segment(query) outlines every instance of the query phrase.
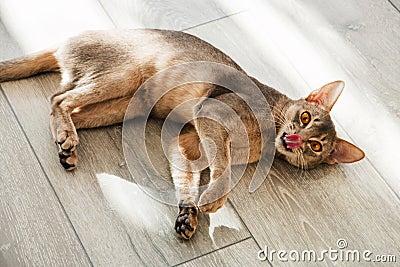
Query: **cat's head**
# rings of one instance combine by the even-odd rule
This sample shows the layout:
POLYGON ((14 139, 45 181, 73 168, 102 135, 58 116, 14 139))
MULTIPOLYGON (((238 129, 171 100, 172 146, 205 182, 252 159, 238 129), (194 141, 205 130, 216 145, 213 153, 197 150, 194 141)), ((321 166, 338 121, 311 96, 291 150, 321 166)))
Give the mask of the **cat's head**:
POLYGON ((287 104, 285 108, 274 115, 278 125, 276 144, 277 155, 285 159, 291 164, 301 168, 307 169, 315 167, 322 163, 327 163, 331 164, 340 163, 351 163, 361 160, 365 156, 363 151, 354 145, 337 137, 334 125, 329 113, 344 88, 344 82, 340 81, 336 81, 328 84, 312 92, 307 98, 293 101, 287 104))

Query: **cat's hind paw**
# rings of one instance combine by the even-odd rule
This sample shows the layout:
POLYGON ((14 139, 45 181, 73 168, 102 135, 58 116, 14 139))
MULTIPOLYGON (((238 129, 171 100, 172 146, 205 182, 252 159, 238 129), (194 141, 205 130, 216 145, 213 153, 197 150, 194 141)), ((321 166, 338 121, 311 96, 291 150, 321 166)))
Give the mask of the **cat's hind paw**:
POLYGON ((179 207, 180 211, 175 223, 175 229, 179 237, 185 239, 190 239, 195 233, 197 228, 198 222, 198 210, 196 206, 194 205, 180 205, 179 207))
POLYGON ((69 171, 75 169, 77 165, 78 159, 77 155, 76 150, 72 151, 59 150, 59 157, 61 165, 67 170, 69 171))
POLYGON ((76 149, 76 147, 79 143, 79 139, 77 135, 71 131, 69 132, 64 130, 59 132, 58 131, 56 144, 58 145, 59 153, 58 152, 61 165, 67 170, 72 170, 76 168, 78 160, 76 149))

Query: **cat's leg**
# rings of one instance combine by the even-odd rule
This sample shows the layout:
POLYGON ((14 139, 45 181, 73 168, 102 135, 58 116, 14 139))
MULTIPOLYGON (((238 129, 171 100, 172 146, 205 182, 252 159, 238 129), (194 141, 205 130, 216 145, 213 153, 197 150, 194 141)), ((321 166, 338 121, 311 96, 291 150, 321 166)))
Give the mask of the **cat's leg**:
POLYGON ((194 107, 194 125, 200 139, 201 144, 201 148, 204 152, 209 164, 210 174, 210 182, 207 189, 201 195, 199 201, 200 210, 205 213, 211 213, 217 211, 226 202, 228 193, 230 189, 231 177, 231 139, 228 133, 225 129, 223 125, 233 125, 235 113, 227 108, 227 106, 222 104, 214 99, 207 99, 194 107))
POLYGON ((61 83, 62 85, 59 91, 52 95, 51 99, 52 109, 50 116, 50 125, 52 134, 59 151, 58 152, 61 165, 67 170, 71 170, 75 168, 78 159, 77 154, 75 147, 79 144, 79 139, 77 135, 75 127, 74 128, 72 121, 68 120, 68 116, 66 117, 61 113, 57 107, 60 102, 55 103, 54 99, 62 95, 71 90, 75 87, 73 83, 61 83), (67 136, 71 136, 71 137, 67 142, 67 136), (70 123, 72 127, 68 127, 70 123))
POLYGON ((123 122, 125 114, 132 97, 130 96, 120 98, 108 100, 101 102, 80 107, 77 108, 72 112, 71 117, 76 129, 87 128, 92 128, 111 125, 123 122))
POLYGON ((181 238, 188 239, 192 237, 197 229, 198 221, 198 206, 197 208, 200 179, 201 172, 189 162, 196 160, 200 157, 199 142, 199 138, 194 128, 192 131, 180 135, 178 143, 179 145, 171 148, 169 157, 172 161, 170 165, 171 173, 176 190, 176 196, 178 200, 179 212, 175 224, 175 230, 181 238), (186 158, 188 160, 183 160, 182 156, 186 158))
POLYGON ((228 134, 221 124, 212 119, 204 118, 197 118, 195 122, 196 129, 201 141, 202 149, 204 149, 206 156, 209 161, 210 177, 210 182, 207 189, 200 195, 199 204, 200 210, 204 213, 211 213, 215 212, 223 206, 227 199, 231 181, 231 172, 230 168, 231 158, 231 142, 228 134))
POLYGON ((114 83, 114 87, 105 81, 98 81, 89 84, 77 87, 71 90, 66 91, 51 98, 52 109, 51 118, 52 131, 55 139, 59 147, 59 152, 60 162, 66 170, 71 170, 75 168, 78 160, 76 150, 79 140, 71 115, 76 108, 82 107, 121 97, 125 97, 128 93, 126 88, 117 88, 114 83))

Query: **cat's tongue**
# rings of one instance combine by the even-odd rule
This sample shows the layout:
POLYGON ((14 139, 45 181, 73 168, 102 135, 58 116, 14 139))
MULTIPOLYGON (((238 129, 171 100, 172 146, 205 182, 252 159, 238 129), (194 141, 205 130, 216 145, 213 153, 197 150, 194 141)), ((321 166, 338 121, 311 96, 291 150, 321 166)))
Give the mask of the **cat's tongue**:
POLYGON ((285 139, 286 144, 287 148, 292 149, 294 149, 300 147, 302 143, 302 139, 300 135, 296 134, 290 134, 292 135, 287 135, 284 137, 285 139))

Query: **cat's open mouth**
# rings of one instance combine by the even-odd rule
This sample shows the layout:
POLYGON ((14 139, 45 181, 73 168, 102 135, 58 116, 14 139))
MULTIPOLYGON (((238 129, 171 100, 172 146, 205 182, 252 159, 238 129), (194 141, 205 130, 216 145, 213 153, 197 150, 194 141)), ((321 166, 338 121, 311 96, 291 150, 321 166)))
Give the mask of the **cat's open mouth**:
POLYGON ((285 132, 284 132, 280 138, 282 141, 284 148, 288 151, 292 151, 292 149, 298 148, 300 147, 302 143, 302 139, 300 135, 296 134, 290 134, 290 135, 285 132))

